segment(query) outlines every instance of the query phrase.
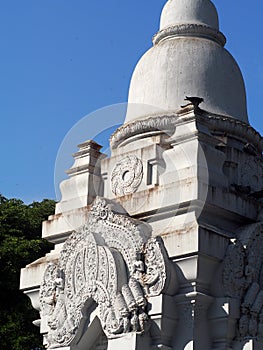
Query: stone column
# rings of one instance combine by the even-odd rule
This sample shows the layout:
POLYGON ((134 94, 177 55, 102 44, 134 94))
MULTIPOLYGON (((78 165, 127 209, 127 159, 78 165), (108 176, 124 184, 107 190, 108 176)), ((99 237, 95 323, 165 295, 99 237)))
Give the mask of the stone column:
POLYGON ((216 298, 210 308, 208 317, 209 319, 211 336, 212 338, 212 350, 233 350, 232 343, 234 338, 236 334, 236 327, 237 321, 240 316, 240 302, 238 299, 230 298, 216 298))
POLYGON ((179 318, 179 323, 176 332, 176 336, 173 343, 173 349, 184 350, 184 349, 191 350, 198 350, 211 349, 211 340, 209 334, 209 325, 207 317, 207 311, 213 299, 213 298, 207 295, 201 293, 195 292, 191 293, 176 295, 176 302, 178 310, 179 318))
POLYGON ((148 314, 151 318, 151 330, 150 328, 151 341, 153 345, 153 350, 157 350, 161 349, 164 350, 168 350, 172 349, 172 345, 174 336, 178 321, 177 309, 174 297, 162 294, 158 296, 149 298, 149 305, 150 305, 148 314))

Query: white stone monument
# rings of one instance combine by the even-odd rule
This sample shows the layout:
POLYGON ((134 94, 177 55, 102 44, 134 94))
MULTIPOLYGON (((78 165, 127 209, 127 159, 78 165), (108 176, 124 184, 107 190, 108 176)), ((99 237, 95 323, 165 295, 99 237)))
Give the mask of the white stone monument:
POLYGON ((226 37, 219 31, 217 11, 210 0, 168 0, 162 12, 159 32, 153 37, 153 46, 139 61, 131 79, 128 108, 125 123, 111 135, 111 156, 107 157, 100 152, 101 147, 93 141, 82 143, 74 157, 76 162, 68 172, 69 178, 61 184, 62 200, 57 204, 55 213, 43 225, 43 237, 56 244, 53 251, 24 268, 21 273, 21 288, 31 299, 33 305, 40 313, 40 319, 34 322, 40 326, 47 349, 94 350, 158 350, 212 350, 263 349, 263 217, 262 213, 263 181, 262 136, 248 124, 245 90, 242 75, 236 62, 224 47, 226 37))

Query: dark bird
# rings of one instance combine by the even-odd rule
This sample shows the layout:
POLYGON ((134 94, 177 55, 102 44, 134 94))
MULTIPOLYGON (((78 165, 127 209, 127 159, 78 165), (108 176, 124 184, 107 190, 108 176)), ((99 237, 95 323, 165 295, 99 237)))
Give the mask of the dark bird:
POLYGON ((186 96, 184 100, 187 101, 191 102, 183 106, 180 107, 183 108, 193 105, 191 106, 195 107, 193 108, 196 109, 200 106, 198 105, 204 101, 204 99, 200 97, 190 97, 186 96))

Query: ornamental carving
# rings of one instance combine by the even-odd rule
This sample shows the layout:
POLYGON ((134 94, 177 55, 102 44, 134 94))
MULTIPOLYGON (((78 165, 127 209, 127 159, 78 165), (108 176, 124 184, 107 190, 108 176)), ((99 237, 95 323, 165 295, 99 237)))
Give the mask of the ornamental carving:
POLYGON ((141 160, 134 155, 128 155, 116 164, 112 172, 111 179, 111 184, 112 192, 117 196, 121 196, 133 193, 135 192, 141 183, 143 175, 143 166, 141 160))
POLYGON ((170 275, 168 267, 168 257, 160 239, 151 237, 151 230, 147 224, 131 218, 126 214, 121 206, 101 198, 97 198, 92 207, 86 224, 79 231, 72 234, 64 244, 58 263, 49 265, 46 270, 40 290, 41 316, 47 315, 49 329, 47 340, 49 349, 66 346, 70 344, 76 335, 82 318, 86 316, 89 301, 96 302, 98 315, 104 332, 109 339, 130 332, 144 333, 149 327, 149 319, 146 309, 148 297, 158 295, 166 290, 170 275))
POLYGON ((254 339, 263 340, 263 269, 263 223, 257 223, 245 227, 238 236, 229 246, 224 260, 223 279, 224 288, 228 296, 240 299, 240 318, 237 325, 237 339, 241 340, 248 339, 254 339))
POLYGON ((57 263, 49 263, 44 274, 43 280, 45 285, 45 288, 40 291, 40 303, 42 311, 41 316, 47 316, 51 314, 53 312, 56 301, 56 299, 58 295, 58 288, 57 284, 58 280, 57 281, 58 275, 58 268, 57 263))
POLYGON ((263 163, 262 158, 263 157, 259 156, 250 157, 252 156, 245 158, 247 159, 240 164, 239 165, 240 169, 239 180, 239 184, 242 186, 250 186, 252 191, 258 191, 262 190, 263 170, 263 163))

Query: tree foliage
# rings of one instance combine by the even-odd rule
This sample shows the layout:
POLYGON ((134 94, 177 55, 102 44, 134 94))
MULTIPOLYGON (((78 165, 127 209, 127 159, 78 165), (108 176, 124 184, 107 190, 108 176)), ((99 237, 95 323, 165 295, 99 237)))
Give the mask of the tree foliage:
POLYGON ((23 267, 44 255, 51 249, 52 245, 41 238, 41 233, 42 221, 46 220, 48 216, 54 213, 55 201, 46 199, 41 202, 34 202, 29 205, 24 204, 20 199, 8 199, 0 195, 0 301, 0 349, 11 350, 29 350, 42 349, 42 338, 39 334, 39 329, 32 324, 32 321, 39 318, 37 311, 33 310, 29 298, 19 290, 20 270, 23 267))

